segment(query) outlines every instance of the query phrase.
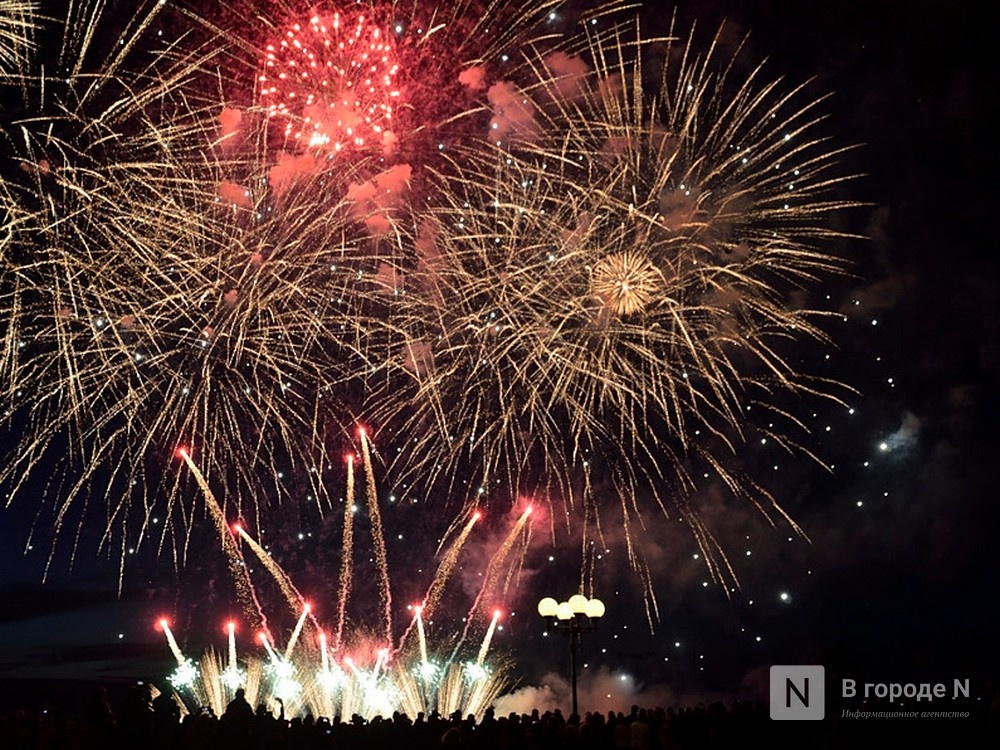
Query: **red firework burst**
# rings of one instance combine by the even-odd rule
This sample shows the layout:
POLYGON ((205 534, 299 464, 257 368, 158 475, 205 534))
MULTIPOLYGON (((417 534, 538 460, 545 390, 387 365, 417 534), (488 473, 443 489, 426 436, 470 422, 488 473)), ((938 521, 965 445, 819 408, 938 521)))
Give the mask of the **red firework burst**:
POLYGON ((292 23, 285 27, 278 39, 267 45, 263 70, 259 77, 261 101, 269 116, 287 120, 285 135, 303 147, 327 149, 336 152, 348 147, 388 147, 394 140, 390 126, 399 94, 394 80, 399 68, 390 36, 371 19, 362 14, 330 11, 314 13, 306 23, 292 23))

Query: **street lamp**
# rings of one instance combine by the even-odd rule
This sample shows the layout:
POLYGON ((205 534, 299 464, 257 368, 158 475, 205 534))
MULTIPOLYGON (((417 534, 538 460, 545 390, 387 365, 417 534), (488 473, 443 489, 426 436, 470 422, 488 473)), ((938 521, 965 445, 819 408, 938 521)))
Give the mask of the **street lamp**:
POLYGON ((572 713, 578 715, 576 653, 578 640, 582 633, 595 631, 599 620, 605 614, 605 605, 597 598, 588 599, 580 593, 570 597, 568 601, 558 602, 553 598, 547 597, 540 600, 537 608, 539 615, 545 619, 548 627, 559 631, 568 636, 570 647, 570 669, 572 693, 572 713))

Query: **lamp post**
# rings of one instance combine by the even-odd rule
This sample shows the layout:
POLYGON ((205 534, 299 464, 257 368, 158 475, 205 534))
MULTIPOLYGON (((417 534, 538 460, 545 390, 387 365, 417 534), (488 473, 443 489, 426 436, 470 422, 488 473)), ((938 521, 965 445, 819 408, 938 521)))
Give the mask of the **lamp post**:
POLYGON ((563 633, 568 637, 570 648, 570 670, 572 693, 572 713, 578 715, 576 653, 578 641, 582 633, 595 631, 599 620, 605 614, 605 605, 597 598, 588 599, 580 593, 570 597, 568 601, 558 602, 553 598, 547 597, 540 600, 537 607, 539 615, 545 619, 548 627, 563 633))

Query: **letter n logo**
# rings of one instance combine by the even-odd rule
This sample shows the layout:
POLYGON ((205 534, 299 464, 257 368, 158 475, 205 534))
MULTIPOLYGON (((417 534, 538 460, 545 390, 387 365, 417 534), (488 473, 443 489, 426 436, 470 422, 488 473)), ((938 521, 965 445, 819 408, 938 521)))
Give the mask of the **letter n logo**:
POLYGON ((825 668, 819 665, 775 665, 770 668, 770 718, 774 720, 823 720, 825 713, 824 705, 825 691, 825 668))

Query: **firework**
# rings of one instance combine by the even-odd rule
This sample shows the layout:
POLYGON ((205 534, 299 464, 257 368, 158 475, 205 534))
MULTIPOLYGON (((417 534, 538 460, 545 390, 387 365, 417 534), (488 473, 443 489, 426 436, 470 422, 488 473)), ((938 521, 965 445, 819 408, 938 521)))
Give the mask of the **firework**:
POLYGON ((337 623, 335 631, 335 648, 341 645, 346 615, 346 604, 350 597, 351 591, 353 564, 353 518, 356 511, 354 485, 354 469, 353 456, 347 456, 347 486, 346 499, 344 511, 341 553, 341 563, 338 588, 338 606, 337 623))
POLYGON ((185 715, 203 706, 209 706, 217 716, 221 716, 237 689, 243 688, 248 701, 255 704, 260 694, 265 663, 258 659, 247 660, 244 667, 239 666, 235 639, 236 623, 228 622, 225 629, 228 635, 228 658, 223 668, 223 660, 215 649, 209 647, 198 662, 183 653, 174 636, 167 620, 162 617, 155 627, 163 632, 178 665, 167 679, 174 691, 174 697, 185 715), (190 706, 181 695, 191 701, 190 706))
POLYGON ((424 163, 436 159, 437 150, 468 135, 477 124, 487 99, 486 80, 492 69, 515 70, 526 63, 519 50, 537 43, 562 44, 553 23, 562 0, 502 2, 498 0, 461 0, 449 3, 420 0, 370 0, 346 4, 323 2, 310 6, 278 1, 264 6, 243 0, 207 10, 194 3, 185 13, 222 40, 232 52, 232 59, 222 63, 227 96, 243 108, 260 108, 282 126, 280 148, 333 155, 368 151, 424 163))
POLYGON ((38 26, 35 16, 37 9, 37 3, 20 0, 1 0, 0 5, 0 83, 6 78, 16 76, 27 62, 34 44, 32 37, 38 26))
POLYGON ((677 512, 690 526, 717 580, 730 584, 734 573, 690 498, 701 474, 711 475, 772 518, 794 524, 762 487, 726 469, 726 456, 760 432, 791 448, 800 425, 774 404, 780 394, 836 398, 845 389, 799 373, 789 356, 791 342, 824 338, 818 313, 793 304, 795 292, 842 267, 842 261, 822 251, 821 242, 844 237, 825 223, 831 213, 854 204, 838 198, 837 156, 819 132, 818 102, 755 69, 743 79, 713 45, 697 56, 692 35, 682 42, 657 40, 666 62, 654 72, 644 68, 652 44, 615 28, 590 36, 584 58, 540 53, 528 77, 507 82, 505 99, 494 98, 491 145, 471 145, 436 175, 433 196, 441 199, 414 234, 415 259, 400 306, 408 320, 409 350, 421 352, 419 368, 399 363, 408 385, 381 394, 386 420, 398 419, 401 433, 419 436, 398 462, 426 482, 451 486, 463 473, 482 486, 495 484, 565 502, 568 525, 588 518, 596 540, 609 498, 598 501, 591 485, 595 476, 611 488, 633 566, 653 589, 637 534, 647 512, 677 512))
POLYGON ((360 428, 359 433, 366 479, 366 495, 374 549, 376 569, 378 576, 378 591, 383 610, 383 620, 386 638, 392 639, 392 603, 384 536, 378 502, 377 491, 370 447, 366 429, 360 428))
MULTIPOLYGON (((266 625, 266 620, 249 580, 242 554, 233 540, 222 509, 203 474, 191 458, 189 450, 184 446, 177 451, 192 473, 203 495, 205 506, 212 521, 219 539, 220 545, 226 557, 228 569, 236 590, 238 598, 245 614, 262 627, 266 625)), ((235 528, 237 534, 242 532, 238 524, 235 528)))
POLYGON ((331 408, 346 391, 334 387, 369 369, 363 352, 366 314, 353 305, 377 287, 378 254, 364 244, 368 236, 347 193, 354 178, 349 167, 332 174, 322 163, 274 163, 267 149, 269 118, 245 116, 237 144, 223 145, 223 104, 212 90, 211 69, 219 48, 178 41, 156 44, 159 4, 152 5, 128 24, 121 45, 102 58, 93 37, 106 21, 94 8, 85 39, 68 27, 63 54, 80 56, 74 76, 59 84, 41 75, 23 78, 32 96, 45 94, 40 114, 26 115, 7 127, 2 206, 8 218, 0 238, 3 400, 12 439, 0 479, 17 493, 43 465, 52 478, 45 493, 58 538, 69 529, 77 535, 97 515, 106 526, 101 544, 121 559, 155 533, 155 543, 182 560, 189 528, 213 506, 183 506, 180 482, 168 468, 178 442, 198 442, 201 470, 221 481, 221 509, 235 502, 238 514, 256 518, 259 508, 284 494, 276 464, 308 470, 316 506, 323 506, 326 441, 342 421, 331 408), (99 59, 91 73, 82 62, 99 59))
POLYGON ((204 237, 211 224, 176 241, 137 229, 134 238, 106 237, 88 253, 68 238, 54 236, 48 252, 14 274, 6 296, 14 313, 8 350, 15 356, 8 399, 34 428, 4 471, 10 477, 28 475, 37 464, 56 458, 70 441, 66 473, 75 477, 63 491, 55 522, 60 527, 75 500, 90 493, 94 473, 110 472, 109 488, 108 528, 134 526, 130 546, 149 533, 156 493, 163 490, 168 504, 159 511, 169 528, 189 527, 194 509, 177 507, 178 486, 159 487, 160 468, 172 454, 170 443, 194 440, 202 447, 201 463, 208 473, 233 477, 224 498, 237 498, 240 512, 254 514, 262 493, 259 472, 270 470, 272 496, 280 496, 281 484, 272 467, 282 463, 311 467, 315 497, 320 503, 329 415, 325 403, 336 400, 330 385, 354 340, 352 314, 339 324, 337 278, 358 277, 344 248, 347 217, 329 205, 306 207, 285 204, 279 208, 259 206, 258 218, 244 219, 233 211, 215 236, 204 237), (223 454, 242 456, 233 476, 223 454), (137 525, 131 516, 137 508, 141 517, 137 525))
MULTIPOLYGON (((303 604, 304 599, 285 572, 271 558, 270 554, 239 525, 235 525, 234 529, 239 538, 251 549, 256 557, 272 576, 290 608, 294 610, 303 604)), ((303 614, 308 614, 309 608, 305 606, 303 614)))
MULTIPOLYGON (((123 20, 99 3, 75 3, 59 29, 46 29, 44 50, 17 63, 26 106, 0 132, 5 145, 0 206, 5 221, 0 241, 3 401, 11 439, 0 479, 15 495, 49 475, 40 517, 51 516, 56 539, 72 533, 74 552, 88 523, 104 523, 100 546, 121 559, 149 539, 183 561, 192 525, 204 517, 204 508, 180 502, 184 489, 168 465, 178 442, 198 444, 201 470, 219 481, 219 508, 260 521, 262 508, 286 498, 278 465, 309 472, 310 499, 324 512, 328 440, 340 438, 371 377, 384 367, 405 337, 394 329, 391 308, 403 262, 394 234, 398 224, 414 222, 407 196, 413 168, 403 157, 436 156, 444 122, 482 110, 486 94, 462 74, 495 59, 515 41, 543 38, 546 3, 376 4, 341 14, 330 8, 300 18, 282 2, 243 16, 238 6, 200 15, 187 6, 148 1, 123 20), (367 150, 355 126, 388 136, 391 120, 408 151, 389 164, 382 148, 367 150), (361 65, 367 55, 379 78, 379 90, 346 98, 374 73, 361 65), (332 142, 351 129, 351 160, 335 160, 332 142), (290 76, 309 62, 336 72, 334 84, 314 75, 290 76)), ((31 4, 0 5, 4 39, 28 37, 31 4)), ((5 54, 24 45, 5 42, 5 54)))
POLYGON ((422 607, 422 614, 428 617, 432 614, 440 600, 444 586, 448 581, 458 561, 460 553, 474 526, 481 518, 482 514, 477 510, 472 515, 462 530, 444 553, 439 567, 431 586, 426 593, 422 607))
MULTIPOLYGON (((289 602, 298 616, 285 645, 281 648, 267 629, 259 631, 257 639, 267 658, 252 656, 238 659, 234 623, 227 623, 228 655, 226 664, 213 648, 206 651, 199 664, 182 652, 165 618, 158 621, 178 666, 167 680, 184 699, 212 707, 219 714, 245 681, 255 694, 264 702, 280 701, 288 714, 386 716, 398 710, 410 716, 434 710, 480 716, 508 685, 508 662, 487 659, 502 611, 494 610, 474 660, 462 660, 458 643, 449 656, 428 642, 424 628, 421 606, 412 607, 413 620, 393 649, 391 632, 374 635, 355 627, 349 634, 339 633, 333 650, 313 614, 311 604, 302 601, 285 570, 243 531, 238 531, 288 598, 291 590, 299 603, 289 602), (415 626, 418 636, 416 643, 407 637, 415 626)), ((429 590, 441 591, 453 564, 443 560, 429 590)), ((491 560, 490 570, 503 563, 511 545, 504 543, 491 560)), ((337 603, 338 629, 342 631, 349 600, 337 603)), ((456 557, 460 542, 450 544, 446 557, 456 557)), ((477 518, 473 518, 459 536, 464 541, 477 518)), ((525 512, 514 526, 519 533, 529 515, 525 512)), ((479 615, 467 619, 463 642, 471 621, 480 627, 479 615)), ((366 466, 370 466, 371 447, 363 448, 366 466)), ((353 533, 353 525, 345 522, 344 539, 353 533)), ((348 461, 348 481, 353 481, 353 461, 348 461)), ((488 575, 478 601, 491 584, 488 575)), ((381 534, 381 526, 372 525, 372 535, 381 534)), ((366 468, 366 478, 373 484, 373 471, 366 468)), ((359 433, 363 446, 367 438, 363 430, 359 433)))
MULTIPOLYGON (((349 439, 357 413, 371 414, 389 442, 391 482, 410 481, 462 508, 452 527, 465 524, 468 487, 498 487, 501 496, 562 504, 549 529, 582 535, 586 572, 610 522, 623 529, 629 561, 653 592, 641 541, 653 514, 675 512, 687 522, 717 581, 731 583, 734 572, 691 498, 706 478, 757 505, 772 520, 793 523, 762 487, 730 467, 729 458, 757 434, 795 450, 801 425, 776 405, 783 396, 837 397, 837 385, 798 373, 788 354, 798 341, 824 338, 816 313, 794 302, 796 293, 843 266, 824 247, 841 236, 826 219, 851 203, 839 198, 838 152, 823 139, 819 101, 724 56, 713 42, 700 54, 692 36, 643 39, 636 23, 614 24, 618 3, 600 7, 567 32, 557 25, 559 2, 376 2, 302 9, 290 3, 164 4, 150 0, 119 21, 102 3, 74 3, 52 48, 30 52, 31 4, 0 5, 0 67, 14 75, 26 109, 3 122, 0 193, 0 390, 9 433, 0 478, 13 498, 44 482, 40 514, 51 517, 57 539, 96 520, 105 529, 99 544, 121 559, 147 539, 183 562, 193 527, 207 518, 232 550, 226 518, 244 517, 259 531, 278 502, 306 502, 327 513, 331 447, 349 439), (171 468, 178 443, 198 445, 198 476, 211 478, 218 496, 171 468), (292 498, 283 472, 304 476, 307 490, 292 498)), ((369 444, 361 438, 384 640, 393 635, 392 602, 369 444)), ((335 648, 341 646, 351 575, 353 491, 345 515, 335 648)), ((505 560, 528 548, 529 525, 502 547, 505 560)), ((509 586, 517 566, 489 571, 490 590, 509 586)), ((436 607, 440 593, 432 581, 424 607, 436 607)))
POLYGON ((269 116, 286 120, 285 136, 306 147, 321 147, 337 152, 348 146, 364 147, 368 140, 390 144, 394 138, 391 128, 394 106, 400 94, 394 80, 399 70, 393 47, 393 35, 362 13, 315 12, 305 24, 295 23, 281 30, 279 37, 267 45, 263 72, 258 76, 260 99, 269 116))

